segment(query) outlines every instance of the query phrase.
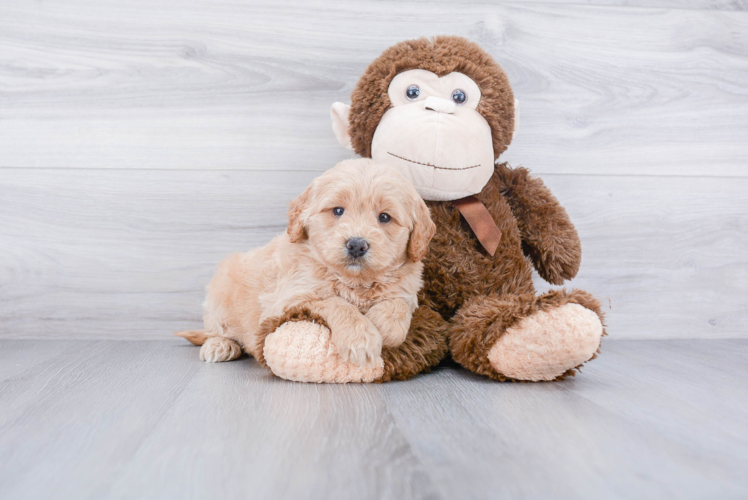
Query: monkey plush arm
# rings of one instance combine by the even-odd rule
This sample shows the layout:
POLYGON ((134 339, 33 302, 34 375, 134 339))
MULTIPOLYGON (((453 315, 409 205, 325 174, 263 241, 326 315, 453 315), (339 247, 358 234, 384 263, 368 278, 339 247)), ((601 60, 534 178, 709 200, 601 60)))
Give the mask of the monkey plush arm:
POLYGON ((530 258, 541 277, 552 284, 560 285, 566 280, 572 279, 578 271, 581 260, 581 247, 578 235, 565 210, 540 179, 531 177, 529 171, 524 168, 513 169, 503 165, 497 165, 496 171, 502 183, 502 192, 518 222, 522 242, 523 252, 530 258))

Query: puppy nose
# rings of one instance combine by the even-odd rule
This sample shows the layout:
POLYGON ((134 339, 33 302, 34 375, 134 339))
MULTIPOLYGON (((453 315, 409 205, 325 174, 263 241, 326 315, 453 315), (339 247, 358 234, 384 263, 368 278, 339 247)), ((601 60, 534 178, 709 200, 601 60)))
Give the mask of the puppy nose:
POLYGON ((424 105, 426 110, 432 110, 441 113, 446 113, 451 114, 455 112, 456 106, 454 102, 444 99, 433 96, 428 96, 424 101, 424 105))
POLYGON ((348 240, 347 239, 346 246, 349 255, 355 258, 358 258, 362 256, 368 251, 369 247, 368 242, 361 238, 355 237, 348 240))

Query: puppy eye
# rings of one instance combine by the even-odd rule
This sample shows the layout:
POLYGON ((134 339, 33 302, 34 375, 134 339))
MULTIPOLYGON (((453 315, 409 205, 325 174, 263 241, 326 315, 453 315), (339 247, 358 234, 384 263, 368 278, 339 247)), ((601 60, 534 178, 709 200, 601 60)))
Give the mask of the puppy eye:
POLYGON ((337 207, 332 210, 332 211, 335 216, 338 217, 342 216, 345 210, 343 207, 337 207))
POLYGON ((379 222, 385 224, 389 222, 390 222, 391 218, 387 213, 381 213, 378 218, 379 222))
POLYGON ((464 104, 467 100, 467 95, 464 91, 460 89, 457 89, 452 92, 452 100, 457 104, 464 104))
POLYGON ((414 100, 418 98, 420 94, 420 89, 418 85, 411 85, 407 88, 406 92, 406 96, 408 100, 414 100))

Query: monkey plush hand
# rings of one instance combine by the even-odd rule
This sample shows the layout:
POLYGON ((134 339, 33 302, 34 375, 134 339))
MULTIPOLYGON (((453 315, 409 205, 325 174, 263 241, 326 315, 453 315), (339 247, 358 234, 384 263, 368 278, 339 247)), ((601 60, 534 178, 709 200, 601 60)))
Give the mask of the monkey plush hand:
POLYGON ((515 123, 515 101, 506 74, 490 55, 475 44, 459 37, 444 36, 406 41, 389 48, 367 68, 351 95, 352 105, 336 103, 332 107, 333 129, 340 143, 362 156, 394 165, 412 182, 428 205, 437 229, 424 262, 424 285, 404 343, 383 349, 384 368, 372 373, 354 372, 328 357, 323 345, 328 335, 326 326, 297 317, 276 318, 270 329, 281 325, 285 349, 266 356, 267 365, 280 377, 319 382, 358 381, 384 381, 407 378, 433 367, 448 354, 468 370, 498 380, 557 380, 574 373, 575 368, 593 358, 605 333, 599 302, 586 291, 561 289, 537 295, 533 287, 531 263, 544 279, 555 285, 573 278, 580 267, 581 249, 577 234, 564 209, 542 182, 523 169, 496 162, 512 140, 515 123), (327 372, 345 375, 312 376, 297 368, 291 377, 283 370, 285 357, 306 358, 306 365, 335 362, 327 372))

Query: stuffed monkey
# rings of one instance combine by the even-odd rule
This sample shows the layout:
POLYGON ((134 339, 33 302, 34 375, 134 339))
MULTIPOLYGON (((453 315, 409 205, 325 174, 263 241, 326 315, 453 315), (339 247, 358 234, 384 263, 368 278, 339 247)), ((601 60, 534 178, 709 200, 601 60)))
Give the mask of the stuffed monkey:
POLYGON ((531 176, 528 170, 496 162, 512 140, 515 123, 515 100, 507 77, 501 67, 478 45, 459 37, 445 36, 397 43, 370 64, 354 88, 351 106, 336 102, 332 107, 333 129, 340 142, 360 155, 394 165, 413 183, 429 207, 437 229, 424 262, 424 284, 406 341, 401 346, 383 349, 381 364, 373 368, 347 366, 329 347, 329 332, 323 322, 304 311, 289 311, 281 318, 271 318, 263 324, 266 343, 258 359, 282 378, 318 382, 381 381, 409 378, 434 366, 448 354, 466 369, 496 380, 556 381, 568 375, 595 355, 605 334, 599 301, 585 291, 554 290, 537 296, 532 283, 532 265, 546 281, 557 285, 573 278, 580 267, 581 249, 578 236, 565 211, 541 180, 531 176), (326 363, 324 372, 311 369, 326 363))

